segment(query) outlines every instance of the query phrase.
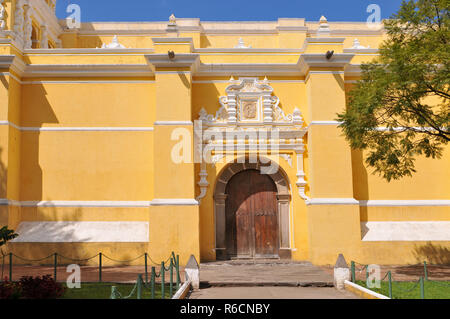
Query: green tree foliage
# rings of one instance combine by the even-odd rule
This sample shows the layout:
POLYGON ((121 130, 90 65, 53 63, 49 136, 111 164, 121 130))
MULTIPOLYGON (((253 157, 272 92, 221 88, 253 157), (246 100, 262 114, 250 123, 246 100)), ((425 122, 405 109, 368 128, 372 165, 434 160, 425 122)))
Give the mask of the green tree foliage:
POLYGON ((450 49, 449 12, 450 0, 404 0, 398 13, 384 23, 388 37, 380 47, 380 56, 372 62, 361 65, 362 77, 350 94, 348 110, 338 115, 338 120, 343 122, 340 126, 353 149, 367 150, 366 164, 388 181, 415 174, 415 159, 421 155, 431 158, 441 158, 444 148, 449 143, 450 101, 449 83, 450 49))
POLYGON ((8 241, 13 239, 17 237, 19 235, 15 233, 14 230, 9 230, 6 225, 0 229, 0 247, 6 244, 8 241))

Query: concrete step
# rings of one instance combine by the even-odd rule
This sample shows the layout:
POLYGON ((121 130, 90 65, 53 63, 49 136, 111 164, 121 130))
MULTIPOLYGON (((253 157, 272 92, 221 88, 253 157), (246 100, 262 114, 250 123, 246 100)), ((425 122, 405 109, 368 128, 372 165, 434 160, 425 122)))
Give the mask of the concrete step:
POLYGON ((333 282, 307 281, 303 282, 287 281, 283 282, 265 281, 234 281, 236 282, 228 281, 200 281, 200 288, 202 289, 214 287, 314 287, 318 288, 325 287, 334 287, 333 282))

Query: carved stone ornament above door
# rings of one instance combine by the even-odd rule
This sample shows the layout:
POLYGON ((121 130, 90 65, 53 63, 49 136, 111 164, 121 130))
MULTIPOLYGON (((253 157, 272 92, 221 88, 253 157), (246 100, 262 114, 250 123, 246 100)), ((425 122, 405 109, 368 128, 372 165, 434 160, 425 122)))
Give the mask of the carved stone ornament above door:
POLYGON ((244 126, 248 124, 252 125, 259 124, 266 126, 281 124, 290 124, 298 127, 302 127, 303 121, 300 110, 296 108, 293 114, 287 116, 279 106, 280 102, 279 98, 273 95, 273 89, 266 78, 262 81, 257 78, 241 78, 237 81, 232 77, 229 82, 230 83, 226 90, 227 95, 218 98, 221 106, 215 115, 209 115, 203 107, 199 114, 199 120, 203 120, 204 124, 213 126, 222 125, 230 126, 237 125, 244 126))

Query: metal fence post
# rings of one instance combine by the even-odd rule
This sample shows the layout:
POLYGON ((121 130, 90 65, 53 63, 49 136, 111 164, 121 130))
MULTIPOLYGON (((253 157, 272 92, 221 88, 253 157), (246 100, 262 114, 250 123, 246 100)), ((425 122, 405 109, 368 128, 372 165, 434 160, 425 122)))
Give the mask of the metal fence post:
POLYGON ((177 291, 180 287, 180 283, 181 281, 180 277, 179 260, 179 255, 177 255, 176 258, 176 269, 177 279, 176 277, 177 283, 177 291))
POLYGON ((355 267, 355 262, 353 261, 351 261, 351 270, 352 282, 354 283, 356 282, 355 267))
POLYGON ((424 263, 424 272, 425 280, 428 281, 428 277, 427 264, 425 260, 424 263))
POLYGON ((161 290, 162 298, 160 299, 165 299, 165 266, 163 261, 161 264, 160 277, 161 275, 161 290))
POLYGON ((112 286, 112 290, 111 294, 110 299, 117 299, 117 288, 116 286, 112 286))
POLYGON ((391 271, 388 271, 388 277, 389 293, 389 298, 393 299, 392 298, 392 278, 391 271))
POLYGON ((140 274, 138 275, 137 286, 137 299, 142 299, 142 275, 140 274))
POLYGON ((424 278, 422 277, 420 277, 420 285, 421 299, 425 299, 425 295, 424 282, 424 278))
POLYGON ((170 261, 170 269, 169 267, 170 274, 170 278, 169 295, 171 299, 173 295, 173 266, 174 266, 173 262, 173 258, 171 256, 170 261))
POLYGON ((155 290, 156 274, 155 267, 152 267, 151 270, 151 299, 155 299, 155 290))
POLYGON ((148 264, 147 260, 148 256, 146 252, 145 255, 145 283, 148 283, 148 264))
POLYGON ((57 253, 55 253, 54 256, 54 280, 56 283, 57 279, 57 253))
POLYGON ((99 282, 102 282, 102 253, 99 253, 99 282))
POLYGON ((10 251, 9 256, 9 280, 10 282, 14 281, 12 279, 13 263, 13 255, 10 251))
POLYGON ((369 275, 368 265, 365 266, 366 274, 366 286, 367 284, 367 283, 369 275))

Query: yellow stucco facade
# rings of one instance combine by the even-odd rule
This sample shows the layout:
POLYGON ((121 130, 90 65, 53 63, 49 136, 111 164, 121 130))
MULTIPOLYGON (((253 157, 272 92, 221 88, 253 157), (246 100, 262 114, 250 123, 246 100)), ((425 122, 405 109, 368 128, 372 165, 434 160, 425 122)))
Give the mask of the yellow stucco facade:
POLYGON ((278 247, 282 258, 311 261, 316 264, 333 264, 339 254, 362 263, 399 264, 448 261, 450 245, 450 149, 446 149, 441 160, 418 159, 415 177, 387 183, 365 166, 363 152, 351 150, 337 126, 336 114, 345 108, 349 91, 360 75, 360 64, 376 57, 385 34, 382 28, 371 29, 365 23, 311 22, 300 19, 281 19, 271 22, 204 22, 197 19, 172 19, 168 22, 128 23, 83 23, 80 28, 70 29, 54 15, 54 1, 25 1, 5 0, 2 6, 6 13, 0 36, 0 223, 18 231, 20 235, 7 249, 25 258, 39 258, 55 252, 75 258, 89 257, 101 252, 119 260, 131 259, 146 252, 155 260, 166 260, 172 251, 179 254, 184 264, 192 253, 200 261, 211 261, 226 254, 225 240, 229 235, 225 224, 227 184, 238 171, 260 168, 263 159, 280 166, 271 176, 277 188, 278 247), (212 148, 213 161, 195 160, 196 148, 212 148), (261 147, 270 142, 277 146, 266 151, 261 147), (220 146, 223 141, 234 147, 224 151, 220 146), (261 155, 254 164, 248 158, 256 154, 261 155), (201 132, 201 144, 196 143, 196 133, 201 132), (327 51, 335 51, 330 60, 326 56, 327 51), (178 162, 173 154, 185 157, 178 162))

